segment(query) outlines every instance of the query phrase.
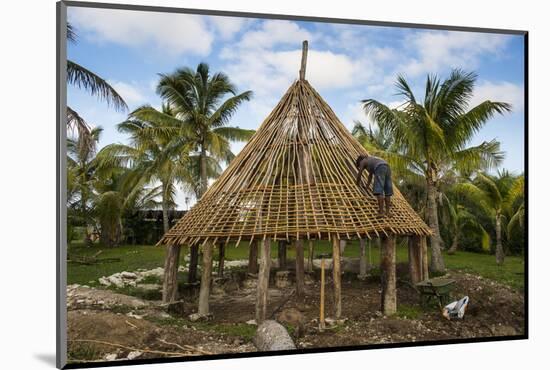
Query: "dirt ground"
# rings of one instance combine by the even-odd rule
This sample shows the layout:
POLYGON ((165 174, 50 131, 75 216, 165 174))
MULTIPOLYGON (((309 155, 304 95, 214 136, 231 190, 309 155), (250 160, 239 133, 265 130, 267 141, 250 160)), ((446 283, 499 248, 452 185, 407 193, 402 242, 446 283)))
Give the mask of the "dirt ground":
MULTIPOLYGON (((73 286, 68 289, 68 318, 69 356, 72 361, 89 361, 230 353, 238 353, 256 351, 251 339, 256 327, 248 322, 254 318, 255 280, 247 278, 242 271, 228 271, 225 279, 218 279, 213 288, 210 302, 211 320, 192 322, 186 317, 196 311, 196 289, 184 292, 183 312, 169 314, 160 303, 114 293, 109 290, 73 286)), ((468 294, 470 301, 464 320, 448 321, 441 314, 437 305, 421 307, 418 293, 406 281, 406 266, 398 266, 398 313, 390 318, 380 313, 380 279, 375 276, 359 281, 354 274, 346 273, 342 280, 342 320, 320 333, 318 329, 320 283, 318 271, 306 278, 306 296, 303 304, 298 304, 292 284, 280 290, 270 283, 269 296, 269 311, 275 319, 278 313, 294 307, 302 313, 305 329, 303 335, 294 338, 298 348, 308 348, 388 343, 415 342, 461 338, 519 335, 524 333, 524 296, 506 286, 466 273, 451 272, 447 275, 458 282, 451 298, 458 299, 468 294)), ((329 271, 326 289, 326 316, 330 318, 333 312, 332 288, 329 271)))

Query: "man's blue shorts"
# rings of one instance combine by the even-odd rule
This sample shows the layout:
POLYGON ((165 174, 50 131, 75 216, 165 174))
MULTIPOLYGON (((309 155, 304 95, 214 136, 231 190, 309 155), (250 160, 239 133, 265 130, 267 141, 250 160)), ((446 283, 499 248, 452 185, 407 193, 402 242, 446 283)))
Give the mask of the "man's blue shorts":
POLYGON ((391 174, 391 170, 389 166, 385 164, 381 164, 376 167, 374 174, 373 195, 379 195, 392 196, 393 192, 391 174))

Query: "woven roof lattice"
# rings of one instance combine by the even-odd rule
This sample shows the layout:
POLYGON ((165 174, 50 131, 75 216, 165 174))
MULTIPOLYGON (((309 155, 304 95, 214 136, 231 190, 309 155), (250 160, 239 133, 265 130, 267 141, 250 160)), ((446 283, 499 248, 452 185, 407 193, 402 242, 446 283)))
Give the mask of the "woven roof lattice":
POLYGON ((273 240, 312 239, 327 239, 334 235, 341 239, 370 238, 391 234, 400 235, 430 235, 430 229, 406 201, 398 189, 394 186, 391 217, 378 217, 377 199, 366 186, 366 174, 362 180, 362 187, 357 186, 355 161, 358 155, 367 153, 341 122, 329 106, 305 79, 300 78, 294 82, 248 143, 195 205, 164 235, 158 244, 186 244, 191 245, 207 242, 234 242, 260 240, 269 237, 273 240))

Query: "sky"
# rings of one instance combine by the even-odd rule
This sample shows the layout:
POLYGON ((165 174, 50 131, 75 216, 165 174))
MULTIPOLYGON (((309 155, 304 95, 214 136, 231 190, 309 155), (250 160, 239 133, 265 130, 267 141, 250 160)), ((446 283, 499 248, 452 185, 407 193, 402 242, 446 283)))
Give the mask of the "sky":
MULTIPOLYGON (((243 103, 229 124, 243 128, 257 129, 299 74, 302 40, 309 40, 306 78, 328 103, 345 126, 351 130, 356 119, 367 125, 369 121, 362 110, 360 100, 373 98, 395 108, 402 103, 393 86, 398 75, 403 75, 412 87, 416 97, 421 101, 427 74, 438 74, 443 80, 455 67, 478 75, 471 106, 487 100, 508 102, 512 105, 512 113, 492 118, 471 141, 471 146, 494 139, 500 141, 505 158, 501 167, 518 174, 524 171, 524 36, 498 34, 341 24, 228 17, 68 7, 68 19, 77 33, 77 42, 68 44, 68 58, 88 68, 108 81, 126 101, 131 111, 145 103, 160 108, 161 100, 155 91, 160 74, 170 73, 181 67, 195 68, 201 62, 207 62, 213 72, 225 72, 240 92, 253 90, 253 100, 243 103)), ((128 112, 118 112, 85 91, 69 86, 67 95, 68 105, 75 109, 92 127, 100 126, 104 129, 98 148, 113 143, 125 143, 127 138, 116 131, 116 125, 125 120, 128 112)), ((186 209, 185 194, 180 189, 176 197, 177 209, 186 209)), ((236 155, 243 147, 244 143, 233 143, 232 149, 236 155)))

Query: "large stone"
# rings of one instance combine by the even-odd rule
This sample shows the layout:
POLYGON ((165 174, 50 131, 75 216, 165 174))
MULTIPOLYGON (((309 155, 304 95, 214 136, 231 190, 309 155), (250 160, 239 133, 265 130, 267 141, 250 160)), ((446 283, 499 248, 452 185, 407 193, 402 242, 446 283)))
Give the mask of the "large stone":
POLYGON ((297 349, 292 339, 284 326, 273 320, 266 320, 259 326, 253 339, 253 343, 259 351, 275 351, 297 349))

